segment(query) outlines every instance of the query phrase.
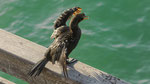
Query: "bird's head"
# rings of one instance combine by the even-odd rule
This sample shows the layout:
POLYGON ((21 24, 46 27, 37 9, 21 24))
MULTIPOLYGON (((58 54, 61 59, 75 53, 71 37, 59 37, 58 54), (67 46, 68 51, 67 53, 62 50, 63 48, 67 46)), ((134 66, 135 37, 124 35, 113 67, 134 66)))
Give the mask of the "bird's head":
POLYGON ((87 17, 84 13, 79 13, 81 14, 76 14, 73 19, 75 21, 78 23, 84 20, 88 19, 88 15, 87 17))

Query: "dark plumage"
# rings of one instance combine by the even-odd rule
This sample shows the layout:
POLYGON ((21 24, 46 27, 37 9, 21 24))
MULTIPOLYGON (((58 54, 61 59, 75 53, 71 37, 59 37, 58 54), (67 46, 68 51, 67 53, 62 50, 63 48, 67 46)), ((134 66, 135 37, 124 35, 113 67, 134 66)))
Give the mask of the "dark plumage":
POLYGON ((65 27, 66 25, 67 20, 71 18, 73 14, 75 15, 80 13, 82 9, 79 7, 74 7, 66 10, 55 20, 54 25, 54 29, 60 28, 59 27, 64 25, 65 27))
POLYGON ((45 54, 45 58, 44 58, 40 61, 33 67, 29 73, 30 77, 31 76, 35 74, 35 76, 40 74, 44 67, 47 63, 49 61, 51 61, 53 65, 54 63, 55 65, 55 61, 58 61, 61 65, 63 69, 64 76, 67 77, 68 77, 67 71, 66 58, 67 60, 69 55, 72 51, 77 45, 81 35, 81 31, 78 25, 79 21, 80 22, 86 17, 84 13, 80 14, 78 14, 74 16, 70 23, 69 27, 67 26, 61 26, 57 28, 54 32, 51 37, 56 39, 53 42, 48 48, 45 54))

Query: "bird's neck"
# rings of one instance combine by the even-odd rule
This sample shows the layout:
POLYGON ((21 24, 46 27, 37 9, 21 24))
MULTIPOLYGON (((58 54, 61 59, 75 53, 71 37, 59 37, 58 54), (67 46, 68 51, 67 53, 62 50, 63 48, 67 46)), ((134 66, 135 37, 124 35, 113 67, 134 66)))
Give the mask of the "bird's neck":
POLYGON ((79 23, 76 19, 72 19, 69 24, 69 28, 71 28, 73 30, 77 28, 78 28, 78 23, 79 23))

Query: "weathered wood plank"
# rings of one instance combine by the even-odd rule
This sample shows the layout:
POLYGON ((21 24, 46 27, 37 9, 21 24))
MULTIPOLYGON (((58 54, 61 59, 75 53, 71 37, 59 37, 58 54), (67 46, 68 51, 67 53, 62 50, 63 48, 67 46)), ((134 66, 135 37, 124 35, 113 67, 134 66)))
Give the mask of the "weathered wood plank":
POLYGON ((25 39, 10 33, 3 30, 0 30, 0 70, 9 74, 15 76, 28 82, 31 84, 75 84, 79 83, 86 84, 128 84, 128 83, 124 81, 110 75, 104 72, 99 70, 80 62, 74 63, 76 64, 70 65, 68 66, 68 70, 69 78, 71 79, 65 79, 61 70, 61 69, 58 64, 54 65, 53 65, 49 62, 46 66, 46 67, 40 75, 41 76, 34 78, 35 77, 30 77, 26 74, 33 65, 35 63, 42 58, 47 48, 44 47, 25 39))

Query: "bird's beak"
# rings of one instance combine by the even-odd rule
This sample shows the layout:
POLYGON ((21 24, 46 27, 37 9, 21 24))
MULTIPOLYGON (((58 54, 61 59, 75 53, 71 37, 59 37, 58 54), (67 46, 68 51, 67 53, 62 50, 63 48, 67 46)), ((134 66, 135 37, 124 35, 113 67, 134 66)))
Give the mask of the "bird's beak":
POLYGON ((89 19, 88 15, 87 17, 86 15, 83 20, 85 20, 89 19))
POLYGON ((81 13, 82 8, 78 8, 73 14, 74 15, 81 13))
POLYGON ((80 11, 83 9, 81 8, 76 9, 80 11))

